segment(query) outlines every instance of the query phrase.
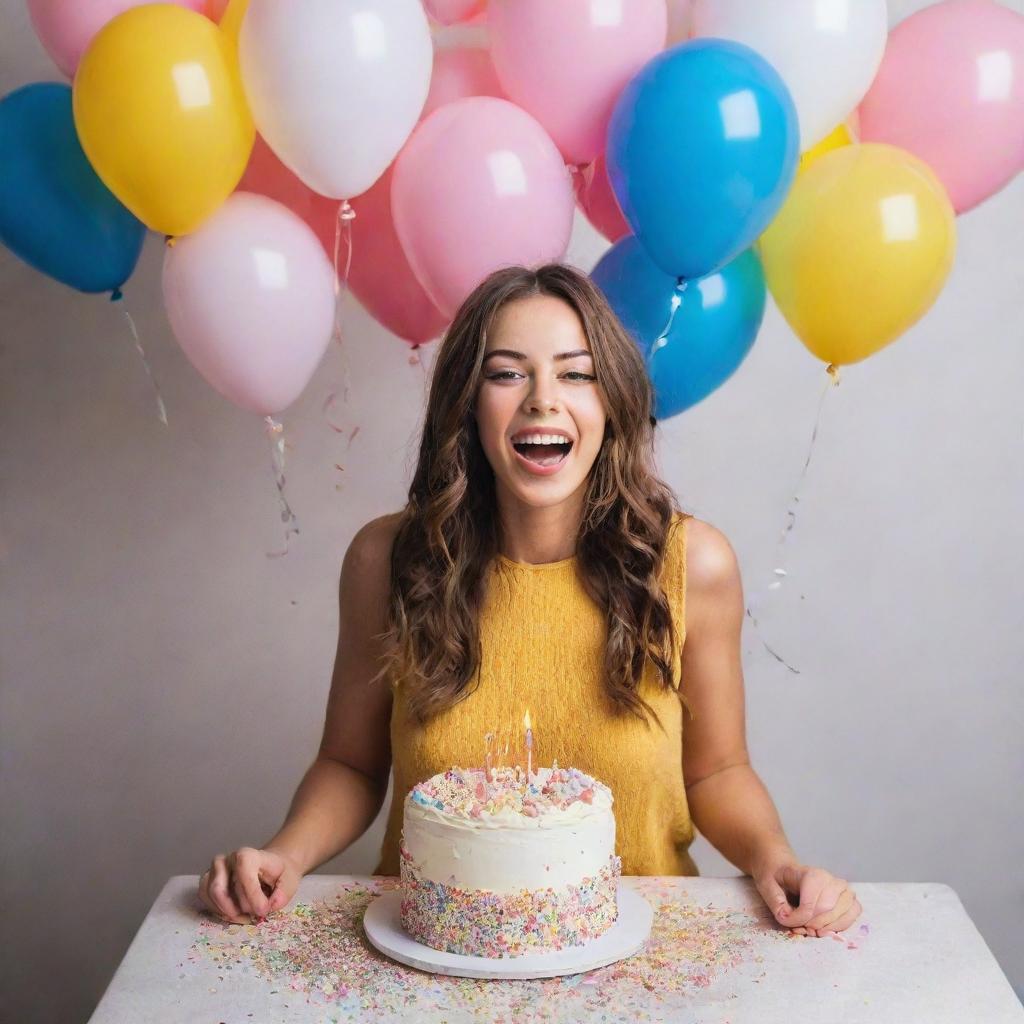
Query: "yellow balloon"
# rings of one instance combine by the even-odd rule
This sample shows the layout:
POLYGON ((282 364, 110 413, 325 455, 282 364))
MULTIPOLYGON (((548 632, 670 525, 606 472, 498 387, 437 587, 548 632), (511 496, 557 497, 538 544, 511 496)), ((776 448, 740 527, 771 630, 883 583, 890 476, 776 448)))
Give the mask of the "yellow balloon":
POLYGON ((95 37, 80 62, 73 84, 73 111, 78 137, 91 164, 109 189, 149 228, 170 236, 188 234, 220 206, 241 179, 256 137, 231 42, 210 20, 195 12, 175 5, 157 3, 132 8, 110 20, 95 37))
POLYGON ((796 179, 783 208, 759 240, 767 284, 784 317, 807 348, 826 363, 840 365, 858 362, 895 340, 930 308, 943 286, 952 265, 956 246, 955 213, 945 190, 928 166, 906 151, 889 145, 871 143, 841 147, 819 157, 796 179))
POLYGON ((229 38, 236 48, 243 18, 248 8, 249 0, 229 0, 219 24, 221 29, 229 38))
POLYGON ((838 126, 827 136, 800 156, 797 173, 801 173, 812 163, 826 153, 845 146, 851 145, 854 141, 851 133, 847 125, 843 123, 838 126))

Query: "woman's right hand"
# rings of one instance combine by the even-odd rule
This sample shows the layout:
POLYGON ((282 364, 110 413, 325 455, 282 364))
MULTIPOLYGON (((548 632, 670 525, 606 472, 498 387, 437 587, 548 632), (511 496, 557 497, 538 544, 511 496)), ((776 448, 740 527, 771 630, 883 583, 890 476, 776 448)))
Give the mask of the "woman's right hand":
POLYGON ((230 923, 241 924, 256 923, 256 918, 263 918, 287 905, 296 892, 302 876, 298 866, 288 857, 274 850, 243 847, 232 853, 215 856, 208 871, 201 876, 199 884, 199 896, 203 904, 215 915, 230 923))

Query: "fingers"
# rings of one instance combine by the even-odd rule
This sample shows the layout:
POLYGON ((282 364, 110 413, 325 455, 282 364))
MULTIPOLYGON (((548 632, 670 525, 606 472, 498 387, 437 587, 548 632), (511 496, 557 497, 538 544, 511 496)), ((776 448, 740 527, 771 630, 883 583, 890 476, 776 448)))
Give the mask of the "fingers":
POLYGON ((838 921, 848 910, 855 898, 853 892, 847 888, 842 891, 831 910, 820 913, 806 923, 806 927, 819 931, 826 928, 834 928, 834 922, 838 921))
POLYGON ((243 924, 248 922, 229 888, 229 880, 227 858, 223 855, 217 855, 201 880, 199 894, 202 901, 215 915, 231 922, 243 924))
POLYGON ((785 893, 781 886, 772 877, 761 881, 762 888, 761 893, 766 904, 772 911, 777 921, 783 924, 787 923, 787 914, 792 910, 785 893))
POLYGON ((792 929, 796 934, 800 934, 818 937, 822 937, 843 931, 850 927, 860 916, 863 910, 862 906, 857 898, 853 896, 849 906, 838 918, 819 927, 812 927, 808 926, 792 929))
POLYGON ((262 890, 260 879, 261 860, 259 851, 244 846, 235 854, 235 887, 240 896, 239 903, 247 913, 254 914, 260 917, 266 917, 270 910, 269 900, 262 890))
POLYGON ((815 917, 832 911, 840 894, 848 886, 845 880, 836 878, 822 868, 803 868, 790 864, 783 869, 783 882, 786 887, 799 893, 799 905, 784 918, 784 923, 791 928, 806 926, 815 917))

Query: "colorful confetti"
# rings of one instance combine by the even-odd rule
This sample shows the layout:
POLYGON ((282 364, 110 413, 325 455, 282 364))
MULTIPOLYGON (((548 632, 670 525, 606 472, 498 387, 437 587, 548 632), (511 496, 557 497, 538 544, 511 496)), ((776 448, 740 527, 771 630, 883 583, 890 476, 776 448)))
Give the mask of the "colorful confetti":
POLYGON ((361 922, 366 906, 376 895, 397 889, 398 879, 383 878, 364 883, 344 883, 336 896, 277 912, 260 926, 238 926, 204 919, 190 953, 194 965, 215 964, 220 970, 237 970, 263 978, 271 995, 293 998, 297 992, 323 1007, 325 1023, 346 1024, 366 1018, 408 1020, 442 1012, 449 1021, 491 1021, 495 1022, 577 1020, 585 1016, 607 1014, 607 1019, 652 1022, 677 1020, 680 1004, 740 967, 762 963, 753 946, 768 941, 808 941, 772 925, 769 919, 741 911, 694 905, 662 879, 631 878, 631 883, 657 911, 646 951, 625 960, 584 974, 537 980, 481 980, 428 974, 393 962, 368 944, 361 922))
POLYGON ((621 873, 621 859, 614 854, 594 878, 582 878, 577 885, 500 894, 484 890, 467 890, 426 879, 417 869, 402 842, 401 879, 403 892, 401 919, 403 927, 416 940, 431 947, 453 953, 489 957, 513 957, 548 949, 558 950, 581 945, 607 931, 617 920, 617 881, 621 873))
POLYGON ((504 823, 509 814, 535 818, 548 816, 556 819, 575 804, 593 805, 597 795, 599 808, 611 807, 612 800, 611 790, 607 786, 575 768, 557 768, 557 762, 553 768, 541 768, 527 776, 520 767, 506 767, 491 769, 489 779, 484 769, 455 767, 417 784, 410 792, 409 799, 423 807, 432 808, 443 814, 459 818, 478 819, 501 815, 504 823))

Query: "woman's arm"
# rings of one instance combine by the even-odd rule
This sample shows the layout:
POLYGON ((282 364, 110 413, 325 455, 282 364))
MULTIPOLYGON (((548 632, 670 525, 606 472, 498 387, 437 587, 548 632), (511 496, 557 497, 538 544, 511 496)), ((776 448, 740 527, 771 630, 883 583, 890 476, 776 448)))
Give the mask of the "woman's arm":
POLYGON ((695 825, 725 857, 751 877, 776 920, 798 933, 819 936, 848 928, 861 913, 861 905, 845 879, 835 877, 825 869, 801 864, 788 843, 772 799, 750 763, 746 744, 743 682, 741 660, 741 633, 745 607, 736 555, 723 534, 709 524, 692 518, 686 520, 687 536, 686 636, 682 664, 682 689, 693 712, 684 729, 683 771, 691 817, 695 825), (797 894, 797 906, 791 909, 787 893, 797 894))
POLYGON ((698 830, 732 863, 747 875, 754 875, 763 862, 778 859, 796 862, 772 799, 750 763, 745 734, 744 688, 741 661, 741 633, 745 609, 737 557, 725 536, 711 524, 689 517, 686 521, 686 634, 682 663, 682 690, 694 715, 684 718, 683 771, 691 817, 698 830))
POLYGON ((265 847, 289 858, 304 875, 338 854, 363 834, 378 814, 386 792, 391 763, 390 736, 391 691, 385 679, 371 685, 367 683, 380 668, 381 647, 378 635, 383 632, 390 577, 390 553, 398 518, 397 514, 372 520, 355 535, 344 557, 339 586, 339 635, 323 734, 318 754, 298 788, 282 828, 265 847))

